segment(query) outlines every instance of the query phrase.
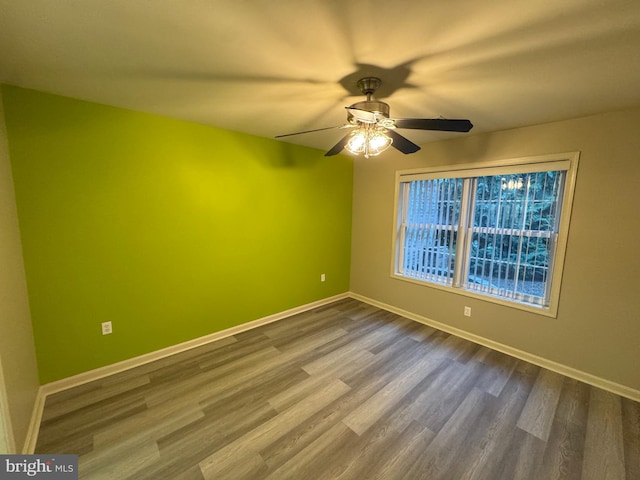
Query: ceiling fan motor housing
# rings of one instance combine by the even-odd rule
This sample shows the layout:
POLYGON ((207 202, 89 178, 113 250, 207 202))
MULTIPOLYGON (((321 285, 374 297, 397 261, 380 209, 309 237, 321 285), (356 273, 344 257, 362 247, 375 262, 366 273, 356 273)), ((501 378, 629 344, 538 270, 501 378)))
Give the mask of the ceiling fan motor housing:
POLYGON ((390 109, 389 105, 387 103, 375 100, 368 100, 364 101, 358 102, 350 106, 350 108, 354 108, 371 112, 375 113, 379 113, 388 118, 389 117, 390 109))
MULTIPOLYGON (((380 117, 389 118, 390 108, 388 104, 384 102, 373 100, 368 100, 355 103, 348 108, 352 108, 369 112, 376 114, 376 117, 380 117)), ((361 118, 356 118, 350 113, 348 113, 347 119, 350 123, 354 123, 356 120, 361 122, 366 121, 361 118)))
MULTIPOLYGON (((352 108, 378 114, 375 116, 380 117, 389 118, 390 108, 388 104, 384 102, 373 100, 372 96, 382 83, 380 79, 376 77, 367 77, 360 79, 356 84, 363 94, 367 96, 367 100, 355 103, 348 108, 352 108)), ((354 115, 348 114, 348 121, 352 121, 354 115)), ((362 119, 358 119, 357 120, 362 121, 362 119)))

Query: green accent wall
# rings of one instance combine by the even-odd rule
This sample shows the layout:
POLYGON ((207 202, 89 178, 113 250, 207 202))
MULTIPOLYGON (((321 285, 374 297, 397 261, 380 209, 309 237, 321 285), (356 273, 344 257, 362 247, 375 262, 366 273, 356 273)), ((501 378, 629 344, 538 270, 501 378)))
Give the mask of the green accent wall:
POLYGON ((324 157, 322 151, 178 120, 3 85, 2 90, 34 332, 41 383, 46 383, 130 358, 341 293, 349 290, 349 279, 353 161, 347 156, 324 157), (112 321, 114 334, 101 336, 101 322, 112 321), (327 281, 320 283, 320 274, 325 272, 327 281))

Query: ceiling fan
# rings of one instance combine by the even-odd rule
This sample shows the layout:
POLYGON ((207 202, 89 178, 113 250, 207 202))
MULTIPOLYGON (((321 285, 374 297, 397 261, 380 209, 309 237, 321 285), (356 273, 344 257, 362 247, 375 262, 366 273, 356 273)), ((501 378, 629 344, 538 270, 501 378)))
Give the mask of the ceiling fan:
POLYGON ((428 130, 458 132, 469 132, 474 125, 467 119, 421 119, 417 118, 401 119, 389 118, 390 107, 387 103, 373 99, 373 95, 382 83, 378 77, 364 77, 357 82, 357 86, 367 99, 346 107, 347 113, 347 123, 340 126, 328 127, 275 136, 278 138, 333 129, 347 129, 351 130, 341 140, 325 153, 325 157, 335 155, 345 149, 354 154, 363 154, 366 158, 377 155, 391 146, 405 154, 415 153, 420 147, 395 131, 398 129, 405 129, 428 130))

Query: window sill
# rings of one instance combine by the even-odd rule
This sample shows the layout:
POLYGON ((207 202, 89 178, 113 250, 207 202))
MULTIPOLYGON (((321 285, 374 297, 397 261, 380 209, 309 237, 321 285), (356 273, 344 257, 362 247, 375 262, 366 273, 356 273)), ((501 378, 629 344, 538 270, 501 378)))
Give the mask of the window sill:
POLYGON ((423 287, 432 288, 453 294, 476 299, 527 312, 551 318, 557 318, 557 305, 551 305, 547 307, 538 306, 516 302, 488 294, 482 294, 456 287, 452 287, 424 281, 400 275, 392 272, 391 277, 394 279, 415 284, 423 287))

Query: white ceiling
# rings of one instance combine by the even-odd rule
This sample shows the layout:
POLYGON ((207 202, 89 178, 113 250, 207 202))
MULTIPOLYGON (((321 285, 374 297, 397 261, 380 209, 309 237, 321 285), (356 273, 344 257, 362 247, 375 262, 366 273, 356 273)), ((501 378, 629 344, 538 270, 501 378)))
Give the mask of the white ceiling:
MULTIPOLYGON (((133 109, 165 115, 266 137, 303 130, 344 124, 346 117, 345 106, 363 99, 354 86, 359 77, 373 74, 382 78, 384 84, 377 97, 390 102, 392 118, 468 118, 476 125, 470 134, 548 122, 640 105, 640 0, 629 0, 199 0, 0 0, 0 82, 133 109)), ((339 130, 288 137, 287 141, 328 149, 343 135, 339 130)), ((405 130, 401 132, 417 144, 462 134, 405 130)))

